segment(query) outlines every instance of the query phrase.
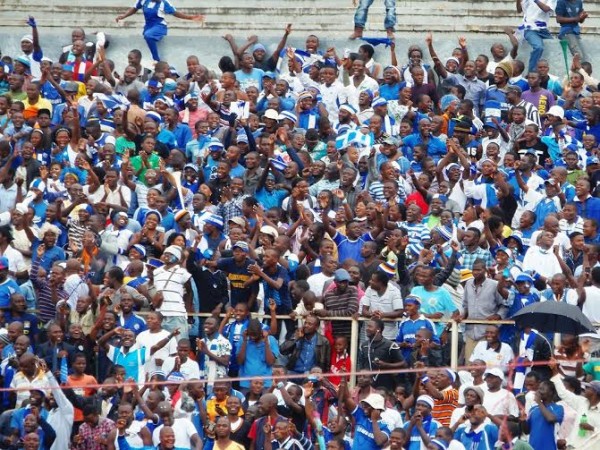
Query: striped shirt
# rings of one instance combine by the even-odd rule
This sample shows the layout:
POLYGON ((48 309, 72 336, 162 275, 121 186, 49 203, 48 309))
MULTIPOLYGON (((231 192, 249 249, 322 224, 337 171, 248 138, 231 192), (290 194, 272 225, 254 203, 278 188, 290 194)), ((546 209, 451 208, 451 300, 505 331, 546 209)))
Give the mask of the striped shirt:
POLYGON ((458 406, 458 390, 449 385, 448 387, 439 392, 443 395, 443 399, 434 399, 434 406, 432 413, 433 418, 439 422, 444 426, 449 426, 452 413, 458 406))
POLYGON ((178 265, 168 269, 163 266, 155 270, 154 275, 154 285, 157 291, 162 293, 163 297, 163 302, 158 310, 164 317, 181 316, 185 316, 187 313, 184 302, 183 297, 185 291, 184 286, 187 281, 191 278, 191 274, 185 269, 178 265))
POLYGON ((516 106, 525 108, 525 113, 526 119, 531 121, 541 127, 541 123, 538 108, 533 104, 525 100, 521 100, 516 106))
POLYGON ((397 224, 399 228, 403 228, 407 230, 409 240, 409 244, 419 245, 423 245, 423 241, 427 241, 431 240, 430 230, 425 224, 418 222, 411 223, 407 222, 398 222, 397 224))
POLYGON ((36 290, 37 297, 38 301, 39 317, 42 322, 47 322, 55 318, 56 310, 56 304, 59 300, 67 300, 69 296, 62 286, 56 290, 56 303, 52 300, 52 290, 48 281, 49 275, 45 278, 39 278, 38 273, 40 266, 40 259, 38 258, 33 262, 31 270, 30 278, 36 290))
MULTIPOLYGON (((334 317, 349 317, 358 311, 358 292, 356 286, 348 286, 347 290, 343 293, 339 293, 337 289, 338 288, 327 291, 324 295, 322 301, 324 308, 327 312, 327 316, 334 317)), ((351 337, 350 326, 350 322, 340 321, 332 321, 333 336, 345 336, 349 338, 351 337)))

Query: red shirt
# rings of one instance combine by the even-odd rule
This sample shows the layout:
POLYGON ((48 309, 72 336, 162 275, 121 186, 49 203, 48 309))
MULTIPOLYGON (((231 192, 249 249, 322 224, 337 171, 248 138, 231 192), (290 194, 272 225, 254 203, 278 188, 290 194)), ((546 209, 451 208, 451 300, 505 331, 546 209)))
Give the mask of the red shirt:
MULTIPOLYGON (((343 368, 347 373, 351 372, 351 361, 349 355, 345 351, 343 355, 339 355, 336 353, 332 353, 331 358, 331 364, 330 373, 341 373, 343 368)), ((333 376, 329 378, 329 381, 337 387, 341 380, 341 376, 333 376)))

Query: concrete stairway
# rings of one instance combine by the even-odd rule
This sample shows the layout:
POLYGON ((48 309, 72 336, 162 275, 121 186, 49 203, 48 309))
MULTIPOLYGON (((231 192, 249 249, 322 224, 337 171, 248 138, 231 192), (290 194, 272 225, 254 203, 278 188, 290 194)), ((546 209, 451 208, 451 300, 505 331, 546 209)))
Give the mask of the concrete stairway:
MULTIPOLYGON (((203 28, 196 23, 169 17, 169 37, 161 43, 161 55, 180 69, 185 69, 185 56, 196 53, 209 68, 216 69, 219 57, 230 54, 229 45, 220 37, 227 33, 233 34, 239 42, 251 34, 257 34, 269 50, 273 51, 287 23, 293 23, 294 30, 288 41, 289 45, 303 47, 306 36, 312 32, 320 36, 322 48, 335 46, 341 54, 345 48, 355 51, 362 42, 346 40, 353 26, 354 7, 351 0, 221 0, 212 3, 195 0, 171 0, 175 7, 187 13, 203 13, 207 18, 203 28)), ((15 56, 20 53, 19 39, 28 29, 24 21, 29 14, 35 16, 39 26, 45 54, 53 58, 58 57, 60 48, 70 42, 70 30, 78 25, 90 33, 100 29, 112 36, 109 56, 121 71, 126 61, 126 53, 133 48, 139 48, 148 57, 147 47, 140 35, 144 16, 139 12, 118 25, 113 19, 132 5, 134 0, 81 0, 72 3, 65 0, 0 0, 0 44, 2 53, 15 56)), ((407 47, 412 44, 423 44, 425 32, 434 31, 436 48, 443 57, 449 56, 459 34, 467 36, 470 54, 489 53, 490 44, 497 41, 508 43, 507 37, 500 34, 505 26, 517 27, 521 20, 514 8, 514 0, 435 0, 407 1, 397 0, 397 53, 400 61, 404 61, 407 47)), ((600 46, 595 44, 600 37, 600 0, 585 0, 590 17, 584 24, 584 39, 593 61, 600 61, 600 46)), ((383 35, 384 0, 376 0, 370 9, 366 34, 372 36, 383 35)), ((559 42, 555 39, 546 43, 545 56, 558 65, 557 74, 565 74, 559 42)), ((389 52, 381 47, 377 47, 377 59, 383 63, 389 63, 389 52)), ((526 61, 530 48, 524 43, 518 57, 526 61)), ((559 28, 552 22, 554 33, 559 28)))
MULTIPOLYGON (((260 31, 282 30, 287 22, 293 22, 296 30, 309 32, 346 33, 351 28, 354 9, 350 0, 222 0, 205 6, 204 2, 185 0, 173 0, 174 5, 185 11, 205 14, 207 20, 204 28, 198 34, 206 34, 211 32, 260 31)), ((421 1, 397 1, 398 32, 415 31, 497 33, 505 26, 515 26, 519 21, 519 15, 515 12, 514 2, 501 0, 471 1, 459 0, 425 0, 421 1)), ((86 28, 109 29, 113 28, 138 30, 143 23, 143 17, 141 13, 129 18, 124 24, 116 24, 113 19, 131 4, 116 0, 80 0, 74 5, 64 0, 0 0, 0 26, 20 26, 27 14, 33 14, 42 27, 69 27, 76 24, 86 28)), ((586 34, 600 35, 600 2, 587 0, 586 5, 591 17, 584 24, 586 34)), ((376 0, 371 8, 367 30, 372 32, 382 30, 384 13, 383 0, 376 0)), ((188 33, 192 25, 188 22, 175 19, 169 19, 170 34, 175 35, 188 33)))

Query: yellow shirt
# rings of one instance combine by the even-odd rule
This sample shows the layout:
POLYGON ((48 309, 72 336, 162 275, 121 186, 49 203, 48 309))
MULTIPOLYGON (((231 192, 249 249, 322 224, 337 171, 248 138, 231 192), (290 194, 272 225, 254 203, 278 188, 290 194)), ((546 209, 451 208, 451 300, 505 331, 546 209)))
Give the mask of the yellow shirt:
POLYGON ((33 104, 29 102, 28 98, 23 101, 24 107, 25 107, 24 112, 24 117, 27 121, 32 118, 37 117, 38 111, 41 109, 48 109, 52 115, 52 104, 47 100, 41 97, 39 97, 37 102, 33 104))
MULTIPOLYGON (((228 396, 221 403, 215 398, 210 399, 206 401, 206 409, 209 420, 214 422, 219 415, 216 410, 217 404, 226 414, 227 412, 226 404, 228 396)), ((243 416, 243 411, 241 407, 237 416, 243 416)))

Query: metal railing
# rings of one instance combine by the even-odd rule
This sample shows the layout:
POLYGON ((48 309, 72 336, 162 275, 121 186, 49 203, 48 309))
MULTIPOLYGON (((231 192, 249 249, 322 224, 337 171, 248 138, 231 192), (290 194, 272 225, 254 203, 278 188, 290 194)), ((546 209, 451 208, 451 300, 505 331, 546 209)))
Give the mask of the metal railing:
MULTIPOLYGON (((451 323, 450 334, 450 365, 455 371, 459 366, 459 328, 460 324, 471 325, 493 325, 514 324, 515 322, 511 320, 501 320, 467 319, 458 322, 451 319, 441 318, 443 319, 428 319, 435 323, 451 323)), ((359 323, 367 321, 371 319, 364 317, 327 317, 319 319, 322 321, 351 321, 350 355, 352 366, 352 373, 356 373, 356 369, 359 347, 359 323)), ((272 318, 269 314, 257 313, 251 313, 251 317, 261 320, 272 318)), ((210 317, 214 314, 208 313, 189 313, 188 316, 195 317, 210 317)), ((405 318, 399 318, 395 319, 381 319, 385 322, 395 322, 399 323, 405 318)), ((290 315, 277 315, 276 319, 291 319, 290 315)), ((352 376, 350 382, 353 386, 356 378, 352 376)), ((219 317, 223 318, 226 314, 222 313, 219 317)), ((600 324, 593 325, 600 328, 600 324)))

